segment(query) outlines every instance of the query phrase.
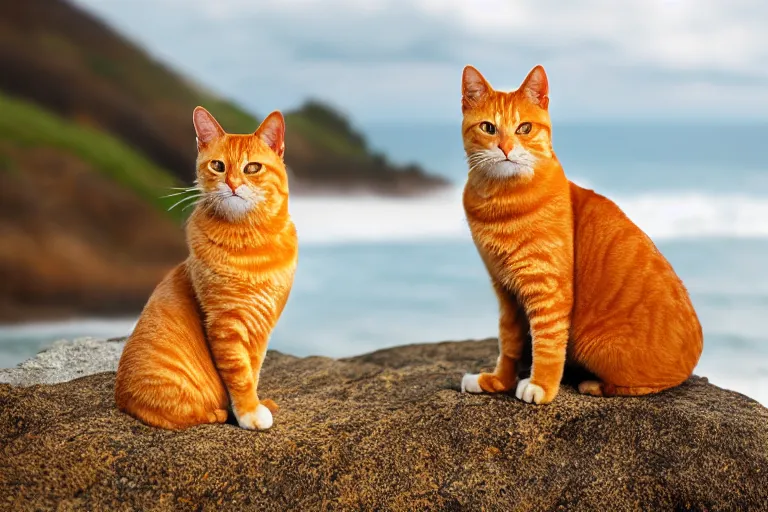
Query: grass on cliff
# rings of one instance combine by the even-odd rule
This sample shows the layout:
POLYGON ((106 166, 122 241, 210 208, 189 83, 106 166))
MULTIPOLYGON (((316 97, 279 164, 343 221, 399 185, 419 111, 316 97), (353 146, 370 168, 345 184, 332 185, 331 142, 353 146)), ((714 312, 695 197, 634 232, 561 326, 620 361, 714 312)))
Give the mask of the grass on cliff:
MULTIPOLYGON (((167 171, 158 167, 149 160, 119 140, 103 132, 68 121, 33 104, 0 93, 0 139, 26 149, 51 147, 68 152, 88 163, 93 169, 132 191, 164 212, 181 197, 164 198, 160 197, 171 193, 170 187, 178 186, 177 180, 167 171)), ((178 207, 169 213, 175 218, 180 219, 184 216, 178 207)), ((0 168, 11 168, 11 162, 7 161, 0 168)))

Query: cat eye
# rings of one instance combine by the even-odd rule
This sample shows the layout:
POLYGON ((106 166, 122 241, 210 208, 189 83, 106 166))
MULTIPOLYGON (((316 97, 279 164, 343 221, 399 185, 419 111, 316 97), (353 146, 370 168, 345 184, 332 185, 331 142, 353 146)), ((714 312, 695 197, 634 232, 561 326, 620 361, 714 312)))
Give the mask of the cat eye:
POLYGON ((247 174, 254 174, 258 172, 262 169, 263 165, 260 163, 254 162, 250 162, 252 163, 248 163, 244 169, 244 173, 247 174))
POLYGON ((491 123, 486 121, 487 122, 482 122, 479 126, 482 131, 491 135, 495 135, 497 130, 495 125, 491 123))
POLYGON ((530 133, 532 128, 532 124, 530 122, 526 122, 521 124, 520 124, 516 131, 517 134, 528 134, 530 133))
POLYGON ((209 164, 209 168, 213 171, 219 173, 223 173, 225 169, 225 166, 223 162, 218 160, 212 160, 209 164))

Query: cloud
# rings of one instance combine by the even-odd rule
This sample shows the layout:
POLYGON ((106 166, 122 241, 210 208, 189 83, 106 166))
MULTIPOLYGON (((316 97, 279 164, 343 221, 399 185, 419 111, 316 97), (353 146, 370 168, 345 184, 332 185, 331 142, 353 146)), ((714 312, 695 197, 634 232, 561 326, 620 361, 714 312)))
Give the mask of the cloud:
POLYGON ((565 119, 617 117, 690 117, 711 118, 768 117, 768 33, 763 25, 768 16, 768 4, 743 0, 584 0, 578 3, 562 0, 514 2, 507 0, 370 0, 363 2, 348 0, 282 0, 278 2, 246 0, 76 0, 139 41, 152 52, 203 83, 258 111, 295 106, 310 96, 333 102, 364 122, 392 120, 455 120, 458 115, 459 79, 463 65, 473 63, 499 89, 515 89, 532 65, 544 63, 551 80, 553 116, 565 119))

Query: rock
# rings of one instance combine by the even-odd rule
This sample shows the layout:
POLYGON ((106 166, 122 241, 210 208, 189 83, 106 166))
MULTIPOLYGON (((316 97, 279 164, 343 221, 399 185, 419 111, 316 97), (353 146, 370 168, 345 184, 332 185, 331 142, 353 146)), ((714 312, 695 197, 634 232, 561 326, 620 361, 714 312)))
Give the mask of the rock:
POLYGON ((81 338, 70 341, 66 340, 57 341, 49 348, 41 352, 34 357, 22 363, 18 367, 9 369, 0 369, 0 383, 7 383, 19 386, 27 386, 35 384, 53 384, 67 381, 80 377, 106 371, 116 371, 120 356, 125 343, 125 338, 118 338, 107 340, 100 340, 92 338, 81 338))
POLYGON ((457 392, 461 373, 492 367, 497 351, 495 340, 402 346, 343 361, 320 357, 297 358, 270 351, 262 376, 260 395, 275 399, 281 407, 271 431, 245 431, 232 424, 201 426, 178 432, 150 428, 116 410, 113 398, 114 372, 102 373, 59 384, 26 387, 0 386, 0 445, 4 456, 0 473, 0 502, 15 510, 49 509, 126 510, 570 510, 765 510, 768 503, 768 410, 747 397, 709 385, 704 378, 693 377, 678 388, 653 396, 630 398, 596 398, 579 395, 566 384, 552 405, 531 406, 506 395, 470 395, 457 392))

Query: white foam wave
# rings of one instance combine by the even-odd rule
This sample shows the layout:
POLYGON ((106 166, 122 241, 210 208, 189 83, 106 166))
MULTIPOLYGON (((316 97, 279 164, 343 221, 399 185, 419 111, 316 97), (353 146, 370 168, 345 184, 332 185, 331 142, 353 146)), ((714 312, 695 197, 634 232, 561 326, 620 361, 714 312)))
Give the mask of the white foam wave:
MULTIPOLYGON (((470 239, 461 201, 461 189, 456 189, 419 198, 392 199, 366 196, 344 196, 300 197, 291 200, 291 211, 297 226, 301 242, 305 244, 327 244, 357 242, 379 242, 470 239)), ((768 197, 759 197, 742 194, 720 194, 693 192, 661 192, 640 194, 635 196, 616 196, 608 194, 636 224, 655 240, 713 237, 768 238, 768 197)))
POLYGON ((291 200, 290 211, 296 225, 301 243, 333 243, 422 240, 429 239, 452 239, 469 236, 461 200, 461 190, 453 189, 448 191, 417 198, 385 198, 370 196, 338 196, 298 197, 291 200))
POLYGON ((82 319, 75 318, 66 320, 26 323, 22 324, 0 325, 0 340, 36 338, 47 339, 69 339, 86 336, 106 338, 130 335, 137 321, 137 318, 122 318, 116 319, 102 318, 82 319))
POLYGON ((765 352, 762 348, 763 339, 759 338, 750 340, 744 340, 744 345, 736 345, 727 338, 721 338, 705 328, 705 349, 693 374, 707 377, 711 383, 720 387, 738 392, 750 397, 768 407, 768 361, 765 357, 765 352))
POLYGON ((623 198, 619 197, 615 201, 633 221, 654 239, 695 238, 712 237, 761 238, 768 237, 768 197, 755 197, 737 194, 721 195, 694 193, 681 194, 648 194, 635 197, 623 198))
POLYGON ((714 375, 701 374, 707 376, 709 382, 719 387, 740 393, 753 399, 765 406, 768 407, 768 377, 762 376, 750 377, 737 377, 730 375, 712 374, 714 375))

